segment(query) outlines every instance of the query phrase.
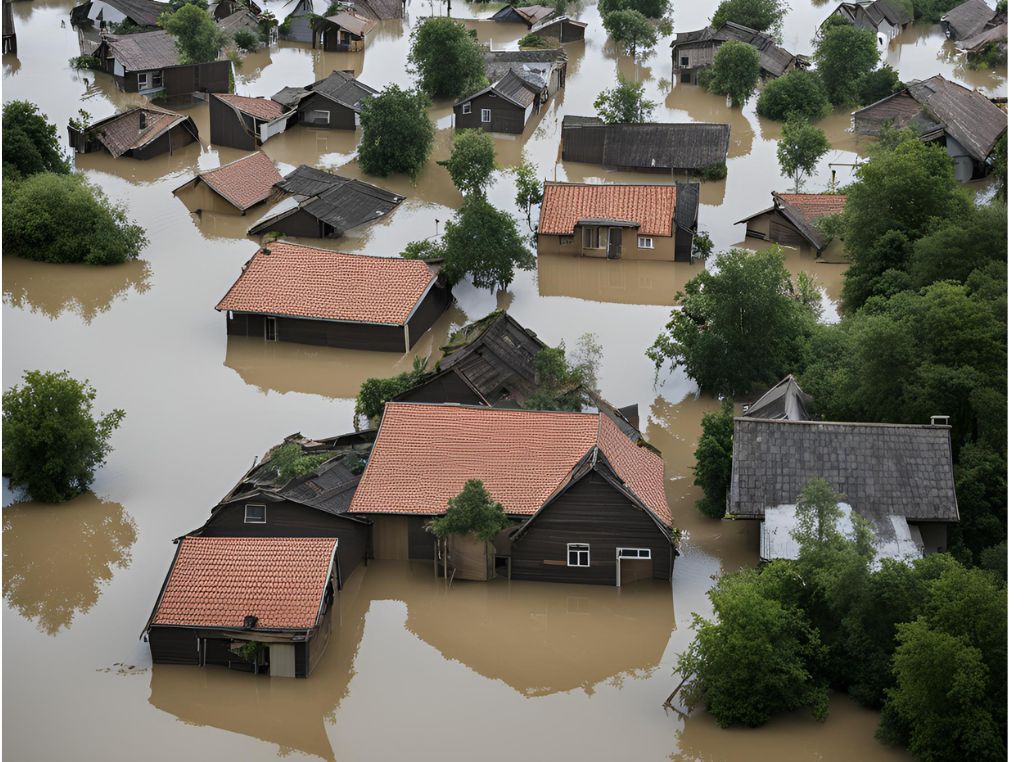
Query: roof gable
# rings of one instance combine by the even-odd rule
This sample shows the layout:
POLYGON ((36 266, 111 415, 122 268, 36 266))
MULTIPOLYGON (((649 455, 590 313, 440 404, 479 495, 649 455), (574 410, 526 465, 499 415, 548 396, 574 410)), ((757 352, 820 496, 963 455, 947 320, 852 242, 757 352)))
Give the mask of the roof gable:
POLYGON ((186 122, 193 128, 192 133, 195 139, 197 132, 191 118, 183 115, 154 106, 133 108, 98 122, 87 129, 116 158, 132 150, 144 147, 179 124, 186 122), (146 127, 140 129, 140 116, 144 119, 146 127))
POLYGON ((326 98, 338 104, 349 108, 359 113, 361 109, 361 103, 363 99, 377 95, 378 91, 358 81, 352 74, 341 71, 334 71, 327 77, 317 81, 305 88, 326 98))
POLYGON ((212 96, 228 104, 240 112, 266 122, 272 121, 284 115, 287 109, 280 103, 267 98, 243 96, 231 94, 212 94, 212 96))

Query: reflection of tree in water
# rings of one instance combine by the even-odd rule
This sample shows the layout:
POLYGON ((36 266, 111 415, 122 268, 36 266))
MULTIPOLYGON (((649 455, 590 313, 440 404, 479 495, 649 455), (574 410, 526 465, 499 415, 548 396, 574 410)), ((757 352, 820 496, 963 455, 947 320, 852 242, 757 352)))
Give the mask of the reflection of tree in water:
POLYGON ((150 287, 150 265, 144 261, 136 261, 114 266, 102 266, 42 263, 5 257, 3 261, 3 299, 5 304, 43 314, 54 320, 66 312, 75 312, 88 324, 98 315, 107 312, 115 301, 124 298, 130 289, 139 294, 146 293, 150 287))
POLYGON ((21 67, 20 59, 14 55, 4 55, 2 60, 3 68, 3 76, 7 77, 12 75, 19 71, 21 67))
POLYGON ((35 620, 40 630, 54 636, 63 628, 69 627, 75 614, 88 612, 99 599, 102 585, 110 581, 116 568, 126 568, 131 560, 131 548, 137 536, 135 523, 119 504, 102 501, 89 492, 63 504, 20 503, 3 509, 3 592, 6 602, 27 619, 35 620))

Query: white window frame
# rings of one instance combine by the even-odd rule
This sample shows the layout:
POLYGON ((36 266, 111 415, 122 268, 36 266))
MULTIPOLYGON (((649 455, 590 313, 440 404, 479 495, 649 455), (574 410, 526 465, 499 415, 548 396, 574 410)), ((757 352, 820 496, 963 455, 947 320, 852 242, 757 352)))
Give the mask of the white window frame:
POLYGON ((587 568, 591 566, 591 551, 589 543, 567 543, 567 566, 577 568, 587 568), (585 554, 585 563, 581 563, 581 554, 585 554), (572 562, 572 553, 575 553, 575 563, 572 562))
POLYGON ((151 88, 163 88, 163 70, 152 72, 150 80, 150 84, 151 88))
POLYGON ((150 89, 151 76, 151 72, 137 72, 137 88, 140 90, 150 89))
POLYGON ((472 104, 469 100, 462 105, 462 115, 467 115, 472 113, 472 104))
POLYGON ((621 559, 626 558, 632 560, 652 560, 652 553, 650 548, 619 548, 616 550, 617 554, 616 558, 621 559))
POLYGON ((491 123, 492 121, 491 117, 492 113, 492 109, 483 108, 481 111, 481 123, 491 123))
POLYGON ((311 116, 311 123, 317 125, 329 125, 330 123, 331 112, 329 110, 317 109, 313 109, 309 112, 311 116), (318 115, 324 115, 324 121, 321 121, 318 115))
POLYGON ((648 236, 637 236, 637 244, 639 249, 654 249, 654 242, 652 237, 648 236))
POLYGON ((264 504, 244 504, 244 524, 267 524, 267 506, 264 504), (257 508, 261 510, 261 515, 260 519, 255 518, 251 518, 249 512, 251 508, 257 508))

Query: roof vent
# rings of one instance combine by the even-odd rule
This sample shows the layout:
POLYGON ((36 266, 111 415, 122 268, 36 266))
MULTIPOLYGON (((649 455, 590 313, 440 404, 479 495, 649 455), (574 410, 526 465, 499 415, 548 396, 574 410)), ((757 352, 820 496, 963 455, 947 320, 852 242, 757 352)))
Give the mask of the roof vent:
POLYGON ((248 615, 244 617, 243 626, 246 629, 252 629, 256 627, 259 618, 255 615, 248 615))
POLYGON ((930 420, 932 426, 936 426, 940 425, 947 426, 949 425, 950 416, 946 415, 933 415, 930 420))

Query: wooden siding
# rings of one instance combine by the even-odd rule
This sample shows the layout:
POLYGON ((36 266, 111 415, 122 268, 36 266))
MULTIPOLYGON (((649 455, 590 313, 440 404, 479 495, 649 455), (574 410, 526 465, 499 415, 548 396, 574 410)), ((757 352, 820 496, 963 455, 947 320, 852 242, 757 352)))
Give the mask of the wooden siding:
POLYGON ((308 212, 302 209, 296 210, 268 225, 266 229, 281 233, 288 236, 314 238, 335 237, 337 233, 333 227, 323 223, 308 212))
POLYGON ((475 405, 484 405, 481 399, 460 376, 453 372, 447 372, 437 376, 424 384, 396 397, 395 399, 413 402, 446 403, 453 403, 475 405))
POLYGON ((402 515, 374 515, 368 517, 374 522, 372 527, 373 549, 373 557, 378 560, 409 560, 409 541, 408 516, 402 515))
POLYGON ((213 145, 221 145, 248 151, 255 150, 259 145, 259 139, 248 131, 244 125, 236 109, 216 98, 210 98, 209 105, 209 112, 210 140, 213 145))
POLYGON ((199 210, 227 215, 238 215, 245 214, 223 197, 212 190, 206 183, 201 181, 173 192, 185 204, 190 211, 194 212, 199 210))
POLYGON ((562 130, 562 148, 561 157, 563 161, 569 161, 593 164, 602 164, 606 132, 604 129, 593 129, 586 127, 576 127, 562 130))
POLYGON ((232 73, 232 63, 226 59, 197 64, 187 64, 165 68, 163 72, 165 95, 171 97, 186 95, 196 92, 215 93, 229 93, 232 73))
MULTIPOLYGON (((638 234, 636 229, 623 229, 620 258, 651 261, 676 261, 675 237, 666 236, 649 236, 653 239, 654 249, 639 249, 638 244, 638 234)), ((537 236, 537 251, 539 256, 554 255, 572 255, 596 258, 607 258, 607 249, 587 249, 583 247, 582 227, 576 227, 573 235, 569 237, 541 234, 537 236)))
POLYGON ((788 219, 777 210, 770 210, 747 221, 746 235, 752 237, 777 243, 793 246, 805 246, 809 245, 796 228, 788 219))
POLYGON ((356 114, 352 109, 334 102, 319 94, 314 94, 304 100, 298 110, 298 123, 305 126, 328 129, 356 130, 356 114), (328 124, 317 124, 312 121, 314 110, 328 111, 330 115, 328 124))
POLYGON ((148 637, 153 663, 158 664, 200 665, 200 651, 198 647, 198 640, 196 632, 192 629, 171 627, 155 626, 150 629, 148 637))
POLYGON ((681 227, 676 226, 674 240, 674 261, 692 262, 693 233, 681 227))
POLYGON ((422 335, 431 328, 441 315, 445 312, 452 300, 452 292, 447 286, 435 285, 429 291, 422 302, 409 319, 408 324, 409 344, 412 349, 422 335))
POLYGON ((514 544, 512 550, 512 579, 615 585, 616 581, 616 548, 650 548, 654 578, 670 580, 674 559, 673 547, 651 517, 633 504, 598 474, 590 473, 564 493, 540 513, 514 544), (585 543, 590 545, 590 567, 570 567, 566 566, 568 543, 585 543))
MULTIPOLYGON (((277 340, 305 344, 372 351, 406 352, 403 326, 389 326, 276 317, 277 340)), ((236 336, 265 337, 265 316, 251 313, 226 313, 227 334, 236 336)))
POLYGON ((562 43, 579 41, 584 40, 585 32, 585 27, 578 25, 569 23, 566 21, 561 21, 560 23, 552 24, 536 32, 542 37, 551 39, 555 38, 562 43))
POLYGON ((488 132, 497 132, 511 134, 521 134, 524 130, 527 119, 527 114, 532 107, 522 108, 499 96, 492 92, 488 91, 471 100, 471 114, 463 114, 463 104, 456 104, 455 109, 455 125, 457 129, 472 128, 479 128, 488 132), (481 119, 481 112, 483 108, 491 110, 491 122, 483 123, 481 119))
POLYGON ((435 536, 426 530, 426 524, 430 520, 420 516, 409 516, 408 521, 408 559, 413 560, 430 560, 434 559, 435 536))
POLYGON ((216 511, 208 522, 197 534, 221 537, 335 537, 339 542, 336 559, 336 574, 341 585, 357 567, 364 564, 370 552, 370 526, 290 501, 274 502, 255 497, 250 499, 243 499, 223 506, 216 511), (245 504, 258 504, 266 506, 266 523, 244 523, 245 504))

